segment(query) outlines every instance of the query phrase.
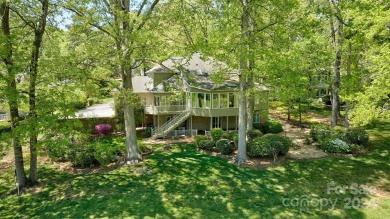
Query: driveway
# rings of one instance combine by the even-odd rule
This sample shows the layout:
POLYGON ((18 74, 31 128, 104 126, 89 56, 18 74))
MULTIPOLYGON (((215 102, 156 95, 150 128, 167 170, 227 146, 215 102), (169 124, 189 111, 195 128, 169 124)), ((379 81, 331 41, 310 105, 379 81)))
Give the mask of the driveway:
POLYGON ((76 113, 76 117, 81 118, 94 118, 111 117, 115 117, 114 102, 112 101, 109 102, 100 104, 95 104, 87 108, 80 110, 77 112, 76 113))

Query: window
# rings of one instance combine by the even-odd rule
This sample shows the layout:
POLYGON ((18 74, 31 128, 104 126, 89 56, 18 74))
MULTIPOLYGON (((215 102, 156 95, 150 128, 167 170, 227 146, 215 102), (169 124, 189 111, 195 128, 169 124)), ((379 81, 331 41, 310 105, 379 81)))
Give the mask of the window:
POLYGON ((211 94, 207 93, 205 95, 205 108, 206 108, 210 109, 211 107, 211 94))
POLYGON ((160 96, 154 96, 154 105, 156 106, 160 106, 160 96))
POLYGON ((236 106, 235 99, 235 94, 233 93, 229 93, 229 108, 232 108, 236 106))
POLYGON ((162 96, 161 99, 160 105, 163 106, 169 106, 170 105, 170 101, 168 96, 162 96))
POLYGON ((198 93, 198 107, 200 108, 204 108, 204 93, 198 93))
POLYGON ((211 106, 215 109, 218 109, 219 107, 219 94, 213 94, 213 106, 211 106))
POLYGON ((260 123, 261 118, 260 113, 254 113, 253 116, 253 123, 260 123))
POLYGON ((220 128, 220 117, 212 117, 212 128, 220 128))
POLYGON ((220 108, 228 108, 228 94, 226 93, 221 93, 220 96, 220 108))
POLYGON ((192 99, 191 97, 192 101, 192 106, 193 108, 197 108, 197 99, 196 101, 197 97, 196 93, 192 93, 192 99))

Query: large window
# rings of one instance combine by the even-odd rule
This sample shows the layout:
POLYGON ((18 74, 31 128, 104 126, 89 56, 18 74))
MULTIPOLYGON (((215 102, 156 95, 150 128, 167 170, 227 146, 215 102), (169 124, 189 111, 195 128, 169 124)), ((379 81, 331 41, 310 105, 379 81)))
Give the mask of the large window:
POLYGON ((160 106, 160 96, 154 96, 154 105, 156 106, 160 106))
POLYGON ((260 123, 261 121, 261 117, 260 113, 254 113, 253 116, 253 123, 260 123))
POLYGON ((235 94, 233 93, 229 93, 229 108, 237 107, 236 106, 235 94))
POLYGON ((210 110, 211 106, 211 94, 207 93, 205 95, 205 108, 209 108, 210 110))
POLYGON ((197 97, 198 95, 198 107, 200 108, 204 108, 204 104, 205 106, 204 101, 204 93, 198 93, 197 97))
POLYGON ((220 96, 220 108, 228 108, 228 94, 226 93, 221 93, 220 96))
POLYGON ((219 94, 213 94, 213 104, 212 108, 217 109, 219 108, 219 94))
POLYGON ((197 97, 196 93, 192 93, 191 97, 192 101, 192 108, 197 108, 197 97))

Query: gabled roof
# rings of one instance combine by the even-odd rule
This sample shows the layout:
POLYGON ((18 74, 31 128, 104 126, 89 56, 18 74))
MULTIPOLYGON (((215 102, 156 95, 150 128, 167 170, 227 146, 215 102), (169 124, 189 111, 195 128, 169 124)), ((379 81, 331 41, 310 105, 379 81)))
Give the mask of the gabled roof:
MULTIPOLYGON (((138 76, 133 79, 133 84, 134 92, 142 93, 143 92, 160 92, 179 91, 183 91, 189 88, 193 88, 210 91, 221 90, 237 90, 239 86, 238 79, 238 71, 234 69, 230 69, 224 62, 217 61, 210 57, 204 57, 199 53, 194 53, 189 60, 182 57, 174 57, 163 62, 162 65, 157 65, 146 72, 146 76, 138 76), (153 86, 153 77, 157 74, 166 74, 169 73, 173 75, 156 86, 153 86)), ((258 84, 255 86, 260 90, 268 90, 265 86, 258 84)))

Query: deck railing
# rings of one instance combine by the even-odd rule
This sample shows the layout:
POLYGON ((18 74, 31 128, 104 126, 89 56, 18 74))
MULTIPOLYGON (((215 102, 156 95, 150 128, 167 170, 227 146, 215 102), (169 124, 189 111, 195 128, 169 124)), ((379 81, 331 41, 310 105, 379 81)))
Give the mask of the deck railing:
POLYGON ((155 106, 149 105, 144 107, 146 112, 151 114, 164 113, 169 113, 185 111, 186 109, 186 105, 178 105, 160 106, 155 106))

